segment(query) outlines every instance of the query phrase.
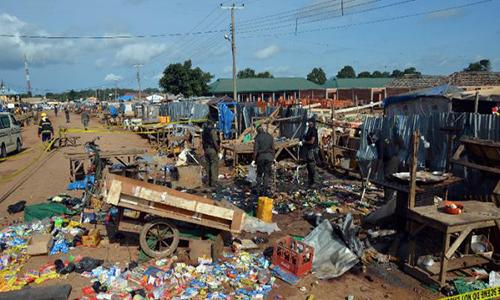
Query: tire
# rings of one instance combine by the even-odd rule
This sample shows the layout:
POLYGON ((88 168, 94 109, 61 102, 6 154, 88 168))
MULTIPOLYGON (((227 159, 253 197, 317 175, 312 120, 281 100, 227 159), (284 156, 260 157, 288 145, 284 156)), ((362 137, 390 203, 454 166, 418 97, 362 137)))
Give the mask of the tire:
POLYGON ((7 157, 7 153, 5 144, 2 144, 1 148, 0 149, 0 158, 5 158, 7 157))
POLYGON ((139 241, 142 250, 149 256, 155 258, 162 258, 167 257, 173 254, 177 247, 179 242, 179 232, 177 228, 173 225, 167 221, 163 219, 155 219, 144 226, 140 233, 139 241), (153 247, 148 243, 148 239, 157 239, 153 247))
POLYGON ((21 139, 17 139, 16 144, 16 153, 20 153, 22 149, 22 144, 20 140, 21 139))

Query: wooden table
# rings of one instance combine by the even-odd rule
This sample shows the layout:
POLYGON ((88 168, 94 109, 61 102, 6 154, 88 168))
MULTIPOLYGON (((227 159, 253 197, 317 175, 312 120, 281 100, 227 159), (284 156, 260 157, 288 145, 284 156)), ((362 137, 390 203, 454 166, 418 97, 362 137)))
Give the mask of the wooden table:
MULTIPOLYGON (((120 149, 122 150, 104 151, 99 152, 100 158, 105 159, 111 159, 115 160, 120 163, 127 165, 131 163, 137 156, 142 155, 147 151, 141 149, 120 149)), ((65 156, 70 162, 70 181, 72 182, 76 181, 76 176, 79 170, 84 168, 84 162, 90 159, 93 156, 87 152, 66 152, 65 156)))
MULTIPOLYGON (((236 166, 238 165, 238 161, 239 155, 253 154, 254 143, 253 141, 248 143, 242 144, 244 143, 222 143, 221 148, 226 152, 231 152, 233 157, 233 165, 236 166)), ((283 150, 287 152, 295 161, 299 161, 299 157, 298 153, 293 153, 292 149, 298 146, 300 142, 299 139, 287 139, 285 140, 275 140, 275 159, 281 154, 283 150)))
MULTIPOLYGON (((435 195, 445 195, 449 186, 459 183, 464 180, 459 177, 452 176, 440 182, 434 183, 418 183, 415 187, 415 201, 414 205, 420 206, 425 205, 431 205, 435 202, 433 199, 435 195)), ((407 208, 411 206, 409 205, 410 198, 409 196, 410 192, 410 184, 400 180, 379 180, 374 178, 369 181, 380 186, 398 191, 397 212, 406 215, 407 208)))
POLYGON ((405 265, 405 271, 422 280, 434 282, 442 286, 446 284, 446 272, 481 264, 488 262, 487 259, 481 256, 467 256, 451 259, 454 253, 467 238, 473 230, 484 228, 493 227, 500 231, 500 209, 492 202, 464 201, 464 208, 462 213, 458 215, 450 215, 439 210, 437 206, 426 206, 410 208, 408 211, 409 235, 410 240, 408 261, 405 265), (439 275, 432 271, 426 271, 416 265, 415 252, 415 238, 425 227, 430 227, 437 230, 442 234, 443 238, 439 271, 439 275), (455 237, 454 241, 450 244, 452 237, 455 237))

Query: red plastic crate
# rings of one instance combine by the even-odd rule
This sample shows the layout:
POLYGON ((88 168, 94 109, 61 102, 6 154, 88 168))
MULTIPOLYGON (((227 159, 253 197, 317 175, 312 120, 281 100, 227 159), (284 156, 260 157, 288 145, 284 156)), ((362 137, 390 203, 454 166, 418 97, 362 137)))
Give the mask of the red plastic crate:
POLYGON ((294 240, 291 236, 287 236, 275 242, 272 260, 272 264, 279 266, 283 269, 294 274, 296 276, 301 276, 311 271, 314 254, 314 248, 302 242, 294 240))

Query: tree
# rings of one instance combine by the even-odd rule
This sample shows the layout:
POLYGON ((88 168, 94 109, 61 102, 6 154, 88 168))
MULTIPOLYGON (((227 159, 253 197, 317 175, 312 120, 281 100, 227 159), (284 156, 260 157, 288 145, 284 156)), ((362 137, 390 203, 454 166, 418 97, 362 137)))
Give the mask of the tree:
POLYGON ((178 94, 180 93, 187 97, 204 95, 208 93, 208 84, 213 76, 209 72, 204 72, 198 67, 193 69, 191 60, 187 60, 183 64, 179 63, 171 64, 167 66, 163 73, 163 77, 159 81, 159 85, 166 92, 174 94, 178 94))
POLYGON ((337 76, 339 78, 355 78, 356 76, 356 74, 353 68, 352 67, 347 65, 348 66, 344 66, 338 73, 337 76))
POLYGON ((390 76, 391 77, 396 78, 400 78, 404 76, 404 74, 401 70, 397 69, 393 70, 390 76))
POLYGON ((274 76, 268 71, 264 71, 266 72, 261 72, 256 75, 256 77, 261 78, 274 78, 274 76))
POLYGON ((383 72, 378 71, 374 71, 371 76, 371 77, 375 78, 379 78, 384 77, 382 73, 383 72))
POLYGON ((67 96, 68 100, 70 101, 74 101, 77 97, 77 93, 72 89, 71 89, 67 96))
POLYGON ((403 71, 404 75, 415 75, 413 76, 419 77, 421 76, 421 72, 416 71, 416 68, 414 67, 411 67, 407 68, 403 71))
POLYGON ((242 70, 240 70, 237 74, 237 78, 252 78, 256 77, 255 70, 254 70, 250 68, 246 68, 242 70))
POLYGON ((488 71, 488 73, 491 69, 491 63, 489 59, 483 59, 477 62, 471 63, 470 63, 468 67, 463 70, 467 72, 482 71, 488 71))
POLYGON ((370 72, 368 71, 363 71, 359 73, 357 77, 360 78, 370 78, 371 76, 370 72))
POLYGON ((320 85, 324 84, 326 81, 326 75, 322 68, 320 67, 318 68, 313 68, 313 69, 307 76, 307 80, 308 80, 320 85))
POLYGON ((273 78, 273 75, 268 71, 257 73, 253 69, 249 68, 244 68, 246 69, 240 70, 237 74, 237 78, 241 78, 239 79, 246 78, 273 78))

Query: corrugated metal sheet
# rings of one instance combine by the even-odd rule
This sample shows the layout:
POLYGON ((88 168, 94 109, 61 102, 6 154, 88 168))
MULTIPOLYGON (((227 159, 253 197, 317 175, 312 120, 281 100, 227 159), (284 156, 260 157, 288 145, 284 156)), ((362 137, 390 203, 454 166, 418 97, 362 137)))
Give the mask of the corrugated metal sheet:
MULTIPOLYGON (((435 113, 437 114, 387 117, 365 117, 362 127, 360 146, 357 155, 363 174, 367 174, 368 167, 378 158, 375 147, 368 145, 367 135, 372 132, 380 131, 382 138, 388 137, 392 127, 396 126, 397 132, 402 138, 406 147, 398 154, 404 168, 408 168, 410 162, 411 136, 417 128, 429 143, 431 148, 425 149, 422 142, 419 143, 418 157, 419 169, 423 169, 424 165, 431 170, 444 170, 446 166, 447 152, 447 133, 442 128, 451 127, 460 129, 456 141, 465 136, 496 141, 500 141, 500 117, 493 115, 489 115, 469 113, 435 113)), ((493 177, 477 171, 458 166, 453 166, 453 174, 465 179, 464 184, 453 186, 450 190, 450 197, 456 197, 453 199, 461 199, 465 195, 489 195, 497 182, 493 177)), ((382 179, 383 170, 372 170, 371 177, 382 179)), ((455 142, 451 152, 454 153, 459 144, 455 142)))
POLYGON ((172 121, 178 121, 182 119, 190 119, 195 120, 204 119, 207 117, 209 110, 208 105, 204 104, 197 103, 193 101, 183 101, 179 102, 173 102, 161 105, 160 110, 160 116, 170 116, 172 121))

